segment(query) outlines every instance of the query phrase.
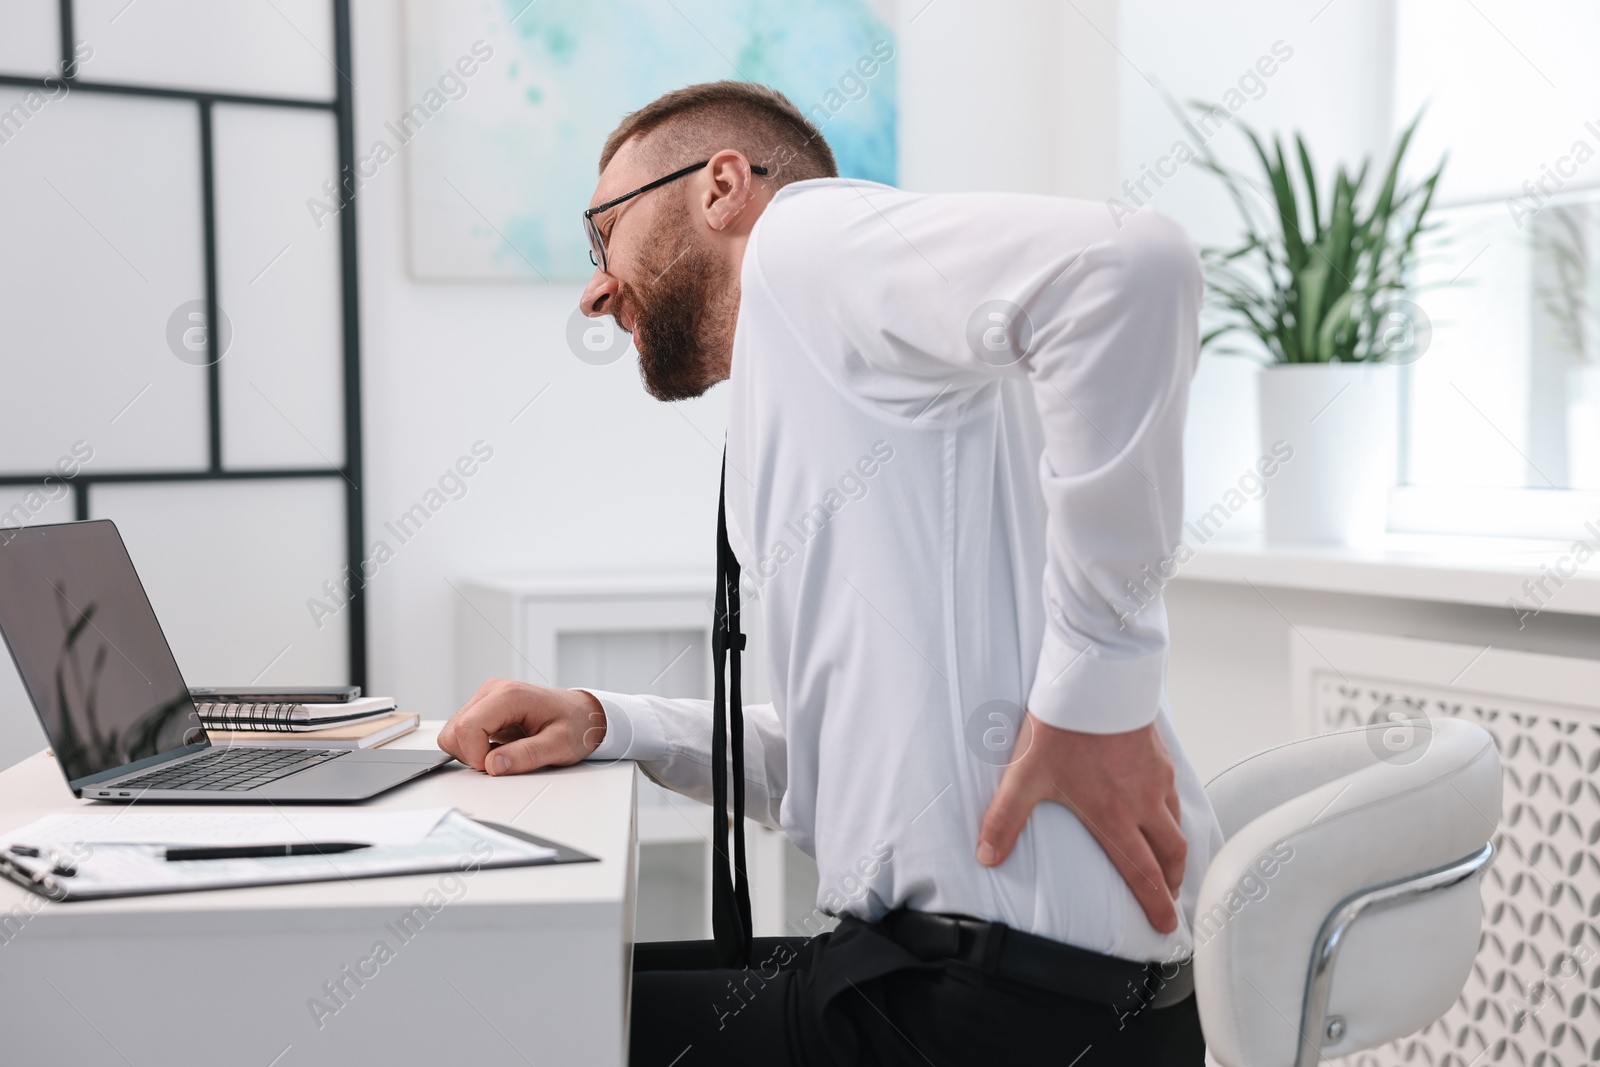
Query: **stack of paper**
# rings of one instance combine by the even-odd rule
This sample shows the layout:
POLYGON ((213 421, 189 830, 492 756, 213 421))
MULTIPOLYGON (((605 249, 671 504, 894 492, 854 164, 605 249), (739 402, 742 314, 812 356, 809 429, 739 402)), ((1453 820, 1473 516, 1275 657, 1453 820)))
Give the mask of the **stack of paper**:
POLYGON ((349 725, 291 733, 272 731, 247 731, 208 729, 213 744, 271 748, 342 749, 364 749, 381 745, 417 729, 420 717, 417 713, 394 713, 349 725))

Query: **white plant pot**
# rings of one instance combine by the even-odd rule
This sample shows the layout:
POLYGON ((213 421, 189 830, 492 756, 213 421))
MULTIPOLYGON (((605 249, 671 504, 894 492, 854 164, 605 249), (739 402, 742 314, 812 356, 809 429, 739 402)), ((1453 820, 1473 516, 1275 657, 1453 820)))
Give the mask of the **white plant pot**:
POLYGON ((1567 444, 1568 488, 1600 491, 1600 366, 1585 365, 1571 368, 1567 371, 1567 444))
POLYGON ((1397 367, 1386 363, 1278 364, 1263 369, 1258 386, 1262 453, 1279 458, 1280 468, 1271 479, 1263 502, 1266 540, 1359 543, 1380 537, 1386 528, 1388 492, 1395 482, 1398 426, 1397 367))

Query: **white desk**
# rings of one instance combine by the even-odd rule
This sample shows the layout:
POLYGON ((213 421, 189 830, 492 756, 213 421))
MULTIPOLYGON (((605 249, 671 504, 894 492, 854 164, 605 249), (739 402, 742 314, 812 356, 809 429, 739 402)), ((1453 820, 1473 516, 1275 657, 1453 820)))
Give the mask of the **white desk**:
MULTIPOLYGON (((539 1065, 624 1063, 635 879, 634 766, 626 761, 495 780, 455 763, 368 802, 379 809, 449 806, 561 842, 600 858, 600 862, 475 872, 414 934, 402 941, 392 925, 446 884, 440 874, 56 904, 0 880, 0 1063, 78 1065, 302 1067, 306 1065, 539 1065), (393 956, 360 986, 346 976, 383 941, 393 956), (328 996, 324 983, 345 981, 343 1006, 328 996), (312 998, 338 1010, 317 1021, 312 998)), ((54 760, 41 752, 0 774, 0 829, 13 829, 55 810, 114 808, 73 799, 54 760)), ((438 722, 394 744, 431 747, 438 722)))

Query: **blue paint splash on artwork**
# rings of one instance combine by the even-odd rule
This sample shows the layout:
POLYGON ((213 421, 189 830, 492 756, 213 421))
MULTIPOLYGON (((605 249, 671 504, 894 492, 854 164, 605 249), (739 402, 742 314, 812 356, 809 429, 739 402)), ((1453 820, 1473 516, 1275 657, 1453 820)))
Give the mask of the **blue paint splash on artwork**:
POLYGON ((601 3, 564 0, 499 0, 495 44, 513 50, 499 70, 525 113, 492 132, 498 144, 487 153, 499 165, 516 167, 528 193, 515 217, 503 219, 507 232, 517 234, 518 251, 504 250, 508 272, 521 272, 523 254, 551 278, 581 278, 588 270, 586 246, 576 218, 592 192, 601 142, 621 117, 663 93, 691 83, 723 79, 755 81, 782 91, 822 129, 844 176, 894 184, 898 169, 896 142, 898 53, 893 33, 864 0, 611 0, 601 3))

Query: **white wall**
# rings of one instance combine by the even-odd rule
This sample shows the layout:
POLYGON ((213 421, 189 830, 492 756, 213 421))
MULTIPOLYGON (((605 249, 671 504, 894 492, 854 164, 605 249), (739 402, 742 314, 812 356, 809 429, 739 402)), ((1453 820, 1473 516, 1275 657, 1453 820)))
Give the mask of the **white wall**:
MULTIPOLYGON (((417 500, 447 466, 480 438, 496 450, 461 500, 450 504, 384 566, 370 586, 372 686, 431 716, 454 711, 450 655, 453 620, 461 601, 448 583, 472 572, 502 569, 711 569, 718 463, 727 407, 720 387, 698 401, 664 406, 644 394, 631 358, 600 368, 576 360, 565 344, 565 330, 580 291, 573 285, 418 283, 405 270, 404 161, 386 167, 360 193, 359 214, 369 539, 417 500), (535 394, 541 398, 511 422, 535 394)), ((1109 182, 1115 116, 1114 51, 1074 13, 1046 1, 907 0, 898 6, 902 185, 922 189, 1000 189, 1087 194, 1109 182)), ((354 0, 359 147, 405 106, 401 18, 391 0, 354 0)), ((1114 3, 1098 0, 1077 6, 1114 35, 1114 3)))
MULTIPOLYGON (((453 501, 403 546, 370 584, 371 686, 430 716, 454 711, 450 634, 460 601, 449 584, 467 573, 496 569, 710 568, 718 456, 726 411, 721 389, 689 404, 662 405, 644 395, 631 359, 600 368, 577 361, 563 339, 579 290, 564 285, 415 283, 405 271, 405 162, 385 166, 362 190, 359 205, 368 537, 418 501, 444 470, 481 440, 495 450, 460 501, 453 501)), ((1318 13, 1319 0, 1188 5, 1169 0, 1085 0, 1068 6, 1045 0, 899 0, 902 185, 918 189, 1012 189, 1103 198, 1166 151, 1177 127, 1152 83, 1184 96, 1218 96, 1280 38, 1295 52, 1240 115, 1256 125, 1305 128, 1321 159, 1349 158, 1384 144, 1389 134, 1390 12, 1375 0, 1340 0, 1318 13)), ((1195 389, 1190 436, 1191 506, 1213 496, 1255 453, 1248 366, 1208 360, 1195 389)), ((406 106, 400 6, 390 0, 353 0, 358 153, 406 106)), ((1227 237, 1232 219, 1209 180, 1191 166, 1154 200, 1204 241, 1227 237)), ((37 732, 22 727, 0 757, 17 755, 37 742, 37 732)))
MULTIPOLYGON (((1215 102, 1247 80, 1235 118, 1262 133, 1303 131, 1318 169, 1328 173, 1336 162, 1355 163, 1365 154, 1387 152, 1392 113, 1393 11, 1385 0, 1288 0, 1231 0, 1189 5, 1171 0, 1122 0, 1119 48, 1125 58, 1118 71, 1122 97, 1118 181, 1139 176, 1142 165, 1154 163, 1185 132, 1169 109, 1164 93, 1181 103, 1192 100, 1215 102), (1263 76, 1254 65, 1265 56, 1275 59, 1275 73, 1263 76), (1290 57, 1281 59, 1272 52, 1277 43, 1290 57)), ((1188 164, 1155 195, 1153 205, 1183 222, 1199 242, 1222 242, 1235 236, 1235 215, 1215 178, 1188 164)), ((1242 132, 1224 129, 1207 142, 1223 161, 1256 173, 1242 132)))
MULTIPOLYGON (((404 148, 361 189, 358 203, 367 540, 387 539, 396 552, 369 583, 371 686, 430 716, 454 711, 450 638, 459 600, 450 583, 469 573, 501 569, 710 569, 717 469, 726 412, 722 389, 693 402, 666 406, 646 397, 630 359, 601 368, 580 362, 568 350, 564 334, 580 290, 575 285, 416 283, 406 271, 404 148), (480 440, 494 450, 459 500, 453 500, 403 545, 384 531, 480 440)), ((1085 0, 1073 9, 1043 0, 890 0, 899 34, 902 184, 917 189, 1004 189, 1097 195, 1114 174, 1116 124, 1115 0, 1085 0)), ((407 107, 401 6, 389 0, 353 0, 358 155, 367 152, 385 124, 407 107)), ((14 676, 2 670, 0 697, 17 708, 0 731, 0 762, 9 763, 42 743, 14 676)), ((332 224, 312 233, 300 216, 294 240, 322 250, 336 237, 332 224)), ((325 635, 343 628, 343 615, 325 621, 325 635)), ((296 586, 295 603, 318 590, 296 586)))
MULTIPOLYGON (((497 450, 464 499, 443 512, 379 574, 372 595, 374 685, 433 715, 451 711, 450 629, 459 600, 445 581, 482 568, 710 568, 718 447, 726 414, 720 389, 692 404, 663 406, 644 395, 630 359, 600 369, 575 360, 562 339, 578 291, 571 286, 416 284, 404 274, 403 166, 389 169, 363 191, 361 216, 370 529, 410 505, 442 468, 481 436, 497 450), (513 425, 509 418, 546 385, 549 390, 513 425)), ((898 7, 902 185, 923 190, 1004 189, 1104 198, 1161 156, 1182 131, 1159 93, 1217 99, 1281 39, 1294 51, 1238 115, 1259 128, 1303 129, 1323 165, 1384 149, 1391 133, 1390 11, 1375 0, 1280 4, 1236 1, 1199 7, 1160 0, 1104 0, 1067 6, 1041 0, 907 0, 898 7)), ((1277 738, 1277 717, 1287 699, 1287 628, 1280 617, 1218 588, 1212 595, 1181 584, 1174 587, 1172 687, 1180 725, 1203 767, 1277 738)), ((1252 365, 1207 356, 1193 395, 1188 449, 1190 508, 1202 511, 1256 455, 1252 365)), ((359 126, 369 130, 404 106, 399 21, 387 2, 356 0, 359 126)), ((1205 242, 1231 238, 1236 221, 1212 178, 1189 166, 1152 201, 1205 242)), ((1227 129, 1211 142, 1224 157, 1239 160, 1237 133, 1227 129)), ((1308 617, 1325 617, 1307 597, 1308 617)))
MULTIPOLYGON (((398 695, 412 709, 434 716, 452 713, 452 626, 460 600, 449 583, 468 573, 504 568, 571 569, 710 566, 724 402, 720 394, 685 404, 665 406, 645 396, 631 359, 600 368, 579 361, 566 347, 565 330, 580 291, 573 285, 414 282, 406 274, 405 160, 384 168, 359 194, 368 536, 381 536, 383 523, 408 509, 455 460, 481 439, 494 450, 463 496, 439 513, 384 566, 369 587, 373 690, 398 695)), ((370 143, 382 125, 406 107, 400 10, 391 0, 358 0, 353 5, 358 144, 370 143)))
MULTIPOLYGON (((1121 0, 1118 71, 1121 104, 1115 186, 1103 193, 1133 203, 1122 183, 1135 182, 1169 155, 1179 137, 1193 141, 1171 110, 1169 101, 1226 103, 1229 90, 1239 93, 1234 119, 1263 134, 1303 132, 1316 167, 1328 174, 1337 162, 1356 166, 1364 155, 1387 153, 1392 123, 1393 10, 1387 0, 1296 0, 1270 3, 1258 0, 1187 4, 1169 0, 1121 0)), ((1186 446, 1186 515, 1205 512, 1257 457, 1255 366, 1247 357, 1204 356, 1193 386, 1186 446)), ((1181 222, 1198 243, 1229 244, 1238 233, 1238 215, 1216 178, 1190 162, 1158 188, 1148 178, 1144 187, 1155 194, 1140 199, 1181 222)), ((1259 171, 1241 129, 1225 127, 1205 142, 1221 161, 1254 177, 1259 171)), ((1260 528, 1260 505, 1251 503, 1236 515, 1228 535, 1245 535, 1260 528)))
POLYGON ((902 0, 898 22, 900 61, 900 185, 919 191, 974 191, 997 190, 1097 197, 1112 183, 1118 131, 1116 62, 1117 0, 1089 0, 1069 5, 1050 0, 902 0))
MULTIPOLYGON (((562 337, 578 292, 571 286, 414 283, 404 274, 403 166, 386 169, 364 192, 360 208, 370 530, 410 505, 442 469, 481 436, 497 450, 464 499, 445 510, 378 576, 372 602, 374 685, 433 715, 451 711, 450 632, 458 601, 446 580, 483 568, 710 568, 718 449, 726 412, 720 389, 698 402, 666 406, 644 395, 630 360, 599 369, 572 358, 562 337), (547 384, 549 390, 512 425, 508 419, 547 384)), ((1039 0, 904 0, 899 6, 902 185, 920 190, 1007 189, 1105 198, 1168 150, 1181 131, 1159 92, 1217 99, 1281 39, 1294 51, 1238 116, 1260 129, 1304 130, 1319 166, 1385 151, 1393 131, 1392 10, 1380 0, 1184 4, 1171 0, 1098 0, 1067 5, 1039 0)), ((1179 579, 1169 589, 1173 633, 1172 692, 1180 728, 1203 771, 1286 736, 1288 620, 1247 588, 1179 579)), ((1268 595, 1295 624, 1318 624, 1573 653, 1596 636, 1589 620, 1552 614, 1540 628, 1508 634, 1501 612, 1281 590, 1268 595)), ((1203 509, 1256 454, 1251 365, 1206 357, 1192 397, 1188 446, 1190 509, 1203 509)), ((359 127, 369 131, 404 105, 399 20, 388 0, 355 0, 359 127)), ((1189 166, 1160 190, 1153 205, 1178 219, 1200 241, 1227 241, 1236 219, 1210 177, 1189 166)), ((1230 129, 1211 142, 1224 157, 1240 163, 1238 134, 1230 129)))

